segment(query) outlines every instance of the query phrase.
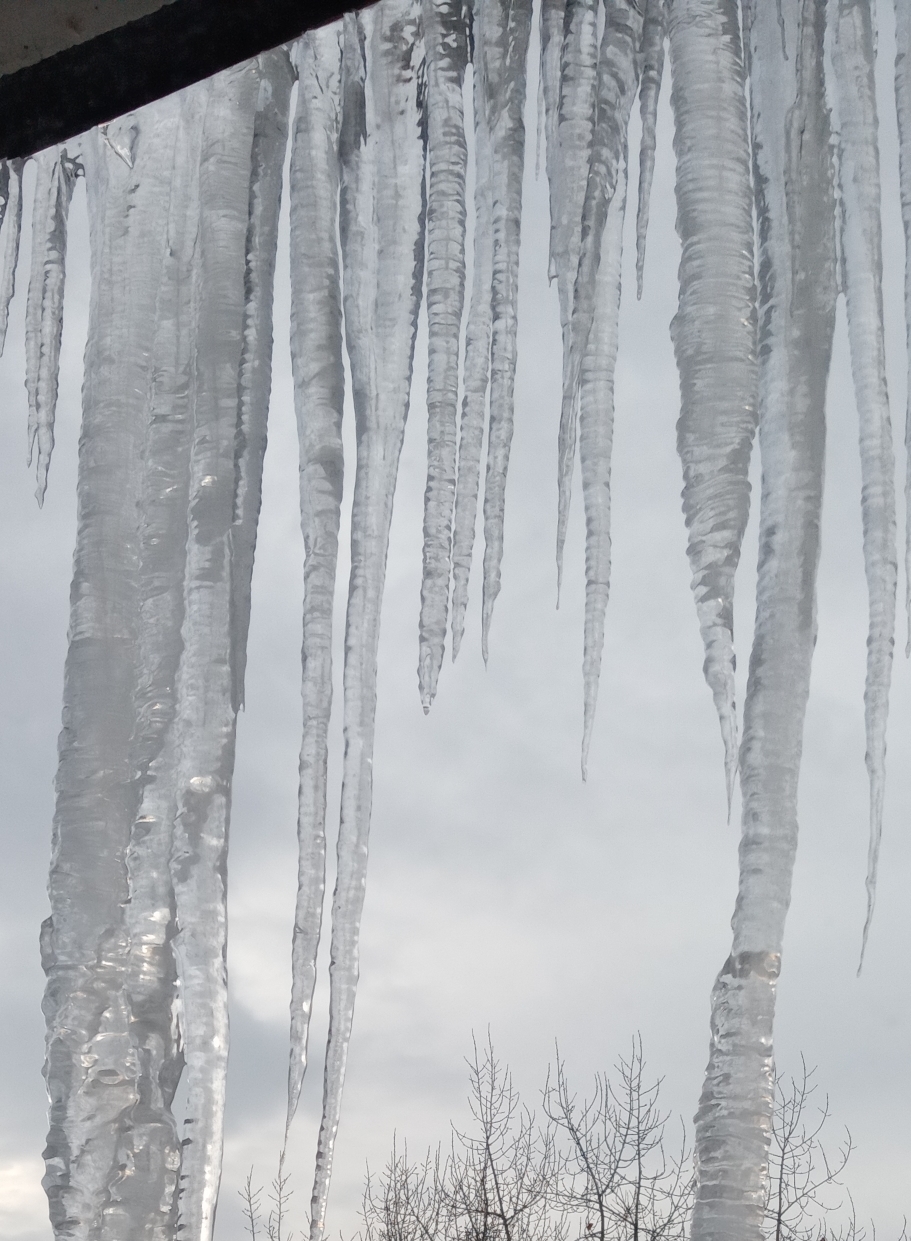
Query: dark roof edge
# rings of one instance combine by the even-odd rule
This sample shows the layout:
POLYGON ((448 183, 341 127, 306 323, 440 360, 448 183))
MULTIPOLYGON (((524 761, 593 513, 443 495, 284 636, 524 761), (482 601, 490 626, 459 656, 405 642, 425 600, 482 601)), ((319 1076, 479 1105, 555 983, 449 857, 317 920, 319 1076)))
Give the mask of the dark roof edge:
POLYGON ((176 0, 153 13, 0 78, 0 158, 24 157, 71 137, 299 36, 305 31, 324 25, 359 5, 351 0, 176 0))

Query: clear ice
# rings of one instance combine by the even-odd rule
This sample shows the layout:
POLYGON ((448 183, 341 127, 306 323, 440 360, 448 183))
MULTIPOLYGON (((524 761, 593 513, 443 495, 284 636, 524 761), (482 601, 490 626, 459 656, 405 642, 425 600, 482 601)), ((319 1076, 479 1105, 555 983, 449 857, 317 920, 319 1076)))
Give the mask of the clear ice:
MULTIPOLYGON (((50 1118, 45 1179, 55 1237, 69 1241, 211 1241, 219 1186, 227 1052, 226 861, 237 710, 241 708, 271 375, 273 283, 285 152, 290 128, 291 334, 304 558, 298 893, 293 927, 288 1128, 304 1081, 324 899, 334 597, 343 496, 344 349, 350 366, 357 446, 344 655, 344 764, 330 956, 330 1028, 311 1215, 312 1241, 323 1237, 355 999, 370 820, 380 614, 398 464, 409 407, 417 323, 426 281, 428 329, 427 476, 418 649, 419 694, 426 711, 436 694, 448 623, 455 659, 464 634, 485 435, 483 658, 501 578, 507 469, 513 428, 527 65, 533 0, 383 0, 378 4, 33 158, 36 170, 26 322, 28 434, 42 500, 51 456, 65 285, 67 216, 77 175, 87 179, 92 282, 77 501, 78 520, 49 892, 52 912, 42 929, 50 1118), (474 153, 473 255, 466 254, 468 159, 474 153)), ((611 472, 630 114, 638 91, 641 121, 635 271, 641 293, 665 45, 669 42, 681 250, 679 307, 671 328, 682 388, 678 436, 690 565, 708 683, 721 721, 729 802, 738 770, 744 802, 732 950, 713 987, 710 1056, 695 1128, 698 1181, 692 1241, 760 1241, 772 1096, 774 1003, 797 840, 797 783, 813 646, 828 374, 837 292, 845 292, 860 432, 864 556, 871 604, 865 705, 871 806, 866 940, 875 897, 896 587, 894 468, 884 359, 874 25, 870 0, 539 0, 539 92, 551 212, 548 266, 559 308, 563 350, 556 533, 559 590, 577 443, 586 522, 582 768, 590 758, 611 571, 611 472), (757 610, 740 752, 734 696, 733 587, 749 505, 748 467, 757 419, 762 463, 757 610)), ((896 92, 911 357, 911 8, 896 0, 896 92)), ((0 350, 15 286, 23 207, 23 160, 0 161, 0 350)))

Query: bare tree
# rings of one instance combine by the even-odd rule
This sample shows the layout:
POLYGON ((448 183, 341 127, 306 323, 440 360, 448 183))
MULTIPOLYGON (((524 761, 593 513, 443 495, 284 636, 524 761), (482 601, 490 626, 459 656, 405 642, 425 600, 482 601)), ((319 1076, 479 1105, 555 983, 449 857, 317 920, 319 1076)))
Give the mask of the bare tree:
POLYGON ((660 1079, 646 1084, 641 1038, 635 1037, 629 1057, 618 1060, 616 1082, 598 1073, 592 1095, 580 1102, 568 1086, 564 1063, 557 1052, 555 1072, 544 1088, 544 1110, 564 1139, 557 1193, 560 1206, 575 1219, 580 1235, 596 1241, 673 1241, 684 1238, 693 1195, 692 1162, 682 1127, 680 1149, 670 1156, 666 1142, 667 1115, 659 1109, 660 1079))
POLYGON ((394 1139, 392 1154, 381 1177, 376 1181, 368 1171, 362 1206, 362 1216, 364 1223, 364 1241, 434 1241, 446 1235, 444 1198, 440 1168, 440 1149, 429 1153, 420 1164, 409 1163, 407 1144, 400 1153, 394 1139))

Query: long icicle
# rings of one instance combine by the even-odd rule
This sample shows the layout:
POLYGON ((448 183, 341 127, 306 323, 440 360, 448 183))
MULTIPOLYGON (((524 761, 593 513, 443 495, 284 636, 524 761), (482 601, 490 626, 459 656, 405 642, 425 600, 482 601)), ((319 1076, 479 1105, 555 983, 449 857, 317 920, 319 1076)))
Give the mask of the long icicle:
POLYGON ((848 324, 855 392, 860 426, 864 554, 870 613, 865 694, 866 760, 870 783, 870 833, 867 879, 867 903, 861 962, 872 922, 882 824, 885 777, 886 730, 894 643, 897 573, 894 456, 886 374, 882 290, 882 238, 877 114, 875 92, 875 35, 870 0, 839 0, 833 54, 839 113, 840 188, 844 208, 842 230, 848 324))
POLYGON ((779 14, 771 3, 753 9, 751 36, 752 109, 760 247, 760 436, 763 464, 756 624, 746 703, 740 769, 743 804, 739 891, 733 919, 733 946, 713 988, 710 1056, 696 1120, 697 1193, 692 1226, 692 1241, 761 1241, 774 1082, 772 1037, 776 989, 797 841, 797 787, 816 622, 815 582, 818 562, 825 437, 825 396, 835 317, 834 183, 823 71, 825 0, 783 0, 779 14))
POLYGON ((481 459, 490 372, 491 288, 493 258, 491 141, 486 104, 485 61, 478 44, 484 37, 484 28, 477 20, 474 25, 473 100, 475 160, 475 221, 472 290, 466 327, 463 375, 463 397, 460 427, 452 547, 452 660, 456 660, 463 638, 477 513, 481 459))
POLYGON ((586 780, 588 758, 597 701, 611 570, 611 464, 614 412, 614 374, 618 347, 622 246, 628 175, 625 161, 608 211, 597 281, 594 318, 581 376, 579 428, 580 461, 586 524, 585 570, 586 580, 583 670, 584 696, 584 716, 582 750, 582 776, 586 780))
POLYGON ((640 88, 641 141, 640 146, 638 198, 636 230, 636 260, 637 298, 642 298, 650 197, 655 164, 657 115, 663 72, 668 19, 668 0, 647 0, 642 39, 642 64, 640 88))
POLYGON ((753 207, 743 61, 737 0, 679 0, 671 11, 670 42, 677 163, 677 230, 682 242, 679 309, 671 327, 681 386, 681 413, 677 430, 684 480, 683 498, 693 590, 705 652, 704 671, 719 717, 724 745, 728 815, 731 807, 737 764, 737 720, 735 702, 733 627, 734 579, 749 511, 749 464, 757 416, 756 293, 753 263, 753 207))
POLYGON ((0 268, 0 357, 3 353, 7 332, 10 303, 14 294, 21 235, 22 205, 22 182, 23 160, 0 161, 0 234, 3 238, 2 257, 0 268))
POLYGON ((291 223, 291 349, 300 450, 301 523, 305 550, 302 662, 303 735, 300 754, 298 823, 299 877, 292 946, 291 1038, 288 1091, 287 1127, 296 1112, 307 1063, 308 1040, 325 890, 328 735, 332 701, 332 627, 343 482, 342 424, 344 385, 338 240, 339 138, 341 118, 342 25, 337 24, 306 35, 296 46, 299 86, 290 175, 291 223))
POLYGON ((187 1098, 180 1178, 179 1228, 200 1241, 211 1238, 220 1179, 228 1034, 226 970, 226 854, 241 662, 238 642, 245 637, 249 605, 249 577, 259 504, 258 489, 268 401, 271 345, 271 289, 280 177, 291 76, 288 54, 281 49, 222 74, 186 94, 191 107, 197 90, 203 92, 199 200, 199 237, 195 278, 196 320, 192 403, 194 422, 190 464, 190 507, 182 655, 178 689, 176 812, 171 865, 178 929, 174 942, 185 1027, 187 1098))
POLYGON ((628 122, 639 79, 643 14, 634 0, 618 0, 607 8, 599 53, 598 84, 593 145, 584 198, 580 252, 573 293, 569 362, 564 368, 562 405, 558 443, 558 494, 557 565, 561 563, 568 521, 575 452, 581 370, 594 314, 595 295, 603 232, 609 206, 615 191, 627 147, 628 122))
POLYGON ((463 0, 423 0, 423 12, 427 59, 428 179, 427 193, 426 292, 429 345, 427 392, 428 428, 428 460, 425 498, 423 566, 419 628, 419 689, 425 714, 433 701, 443 658, 449 605, 453 505, 455 496, 459 350, 465 287, 465 246, 467 149, 464 124, 463 85, 468 57, 468 35, 463 0))
MULTIPOLYGON (((133 751, 139 681, 139 509, 143 485, 145 429, 161 265, 165 248, 174 131, 152 124, 132 168, 117 156, 96 131, 85 140, 91 234, 92 285, 79 464, 77 532, 51 865, 48 888, 52 913, 42 928, 42 963, 48 978, 44 1006, 47 1025, 45 1073, 50 1103, 45 1184, 55 1236, 72 1241, 101 1237, 109 1182, 123 1120, 139 1102, 127 988, 131 954, 126 914, 131 899, 127 853, 140 795, 133 751)), ((137 132, 133 117, 118 123, 126 134, 137 132)))
MULTIPOLYGON (((583 208, 592 154, 597 111, 598 55, 598 4, 593 0, 572 0, 567 4, 560 71, 560 93, 555 138, 556 152, 550 167, 551 235, 551 255, 557 281, 563 345, 563 371, 564 383, 572 362, 572 320, 575 283, 581 251, 583 208)), ((563 559, 566 525, 562 508, 557 528, 556 556, 558 604, 562 585, 563 559)))
POLYGON ((26 312, 26 384, 29 400, 28 461, 31 465, 36 440, 38 448, 36 497, 40 507, 43 503, 54 442, 54 425, 58 386, 59 357, 62 336, 68 211, 80 165, 62 148, 52 148, 36 155, 37 173, 33 213, 31 269, 26 312))
POLYGON ((388 0, 346 21, 340 226, 344 272, 344 307, 357 429, 357 465, 352 512, 351 563, 345 645, 345 750, 330 960, 330 1024, 326 1058, 323 1105, 311 1208, 311 1237, 317 1241, 324 1235, 327 1201, 358 978, 358 938, 363 903, 372 794, 372 763, 376 702, 377 647, 393 497, 409 402, 415 338, 423 275, 424 199, 423 41, 420 0, 388 0))
POLYGON ((490 140, 493 253, 492 260, 491 307, 490 402, 488 430, 488 450, 483 510, 485 541, 482 600, 482 654, 486 664, 493 609, 500 587, 500 568, 502 559, 506 482, 514 419, 514 390, 517 355, 517 303, 525 136, 524 115, 528 50, 532 15, 532 0, 479 0, 477 16, 483 34, 476 45, 486 62, 483 73, 490 140))
POLYGON ((905 247, 905 275, 904 284, 907 366, 907 399, 905 429, 905 506, 906 514, 904 558, 905 562, 905 599, 907 632, 905 654, 911 657, 911 7, 903 0, 895 0, 896 59, 894 79, 899 138, 900 195, 905 247))
POLYGON ((142 1236, 152 1241, 171 1241, 176 1229, 180 1141, 171 1106, 183 1063, 177 1011, 177 977, 172 945, 176 924, 169 865, 174 815, 176 685, 182 645, 191 421, 190 403, 193 333, 192 271, 197 231, 198 126, 187 126, 178 94, 137 114, 141 146, 152 129, 159 144, 168 137, 160 167, 144 167, 143 176, 156 175, 170 185, 168 216, 155 314, 142 453, 143 475, 139 503, 137 660, 139 671, 130 759, 141 793, 126 855, 129 899, 125 912, 129 946, 126 992, 130 1023, 132 1083, 139 1104, 122 1112, 117 1145, 107 1172, 103 1238, 142 1236))

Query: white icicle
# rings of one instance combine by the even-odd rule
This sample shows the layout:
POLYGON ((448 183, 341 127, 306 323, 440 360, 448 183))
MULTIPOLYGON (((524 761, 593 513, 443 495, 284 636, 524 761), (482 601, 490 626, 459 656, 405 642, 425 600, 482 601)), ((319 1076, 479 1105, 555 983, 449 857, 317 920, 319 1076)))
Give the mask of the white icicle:
MULTIPOLYGON (((564 383, 571 363, 572 319, 575 282, 581 249, 583 208, 591 159, 597 108, 598 47, 598 5, 595 0, 572 0, 567 9, 560 70, 560 89, 555 141, 557 150, 550 169, 551 247, 552 264, 557 280, 563 343, 563 367, 564 383)), ((568 507, 561 505, 558 517, 556 542, 557 592, 558 603, 561 590, 568 507)))
POLYGON ((195 280, 195 362, 192 394, 193 428, 182 656, 178 683, 176 812, 171 865, 178 929, 174 942, 185 1025, 187 1097, 180 1179, 179 1228, 198 1241, 211 1238, 220 1177, 228 1036, 226 968, 226 852, 237 711, 240 697, 241 648, 249 617, 249 592, 268 401, 271 346, 271 287, 291 73, 287 52, 278 49, 185 91, 185 107, 202 111, 199 176, 199 228, 195 280))
POLYGON ((886 730, 894 641, 897 570, 894 477, 895 466, 885 364, 882 289, 882 238, 877 114, 875 94, 875 36, 870 0, 839 0, 833 54, 839 113, 840 188, 844 208, 842 230, 848 324, 855 392, 860 426, 864 552, 870 614, 865 695, 867 765, 870 782, 870 835, 867 880, 867 911, 862 941, 865 949, 873 913, 882 822, 885 773, 886 730))
POLYGON ((8 161, 0 161, 0 237, 2 241, 2 265, 0 269, 0 356, 2 356, 6 338, 10 303, 14 294, 16 269, 18 261, 21 233, 22 205, 22 180, 23 160, 16 159, 8 161))
POLYGON ((756 339, 756 294, 753 264, 753 206, 743 62, 736 0, 678 0, 670 14, 670 42, 677 163, 677 230, 682 242, 679 309, 671 328, 682 389, 677 443, 684 474, 683 506, 686 519, 693 592, 706 655, 704 670, 718 713, 724 745, 729 814, 737 767, 737 720, 735 704, 733 630, 734 578, 749 510, 749 463, 756 422, 757 378, 756 339))
MULTIPOLYGON (((626 154, 629 117, 638 84, 643 17, 635 0, 619 0, 607 8, 599 53, 598 84, 592 152, 585 187, 578 266, 575 275, 570 331, 569 359, 564 368, 562 404, 558 446, 558 564, 568 520, 575 450, 581 370, 594 314, 596 285, 605 221, 626 154)), ((572 176, 585 175, 583 170, 574 170, 572 176)))
POLYGON ((443 657, 448 615, 453 504, 455 495, 459 348, 465 284, 465 189, 467 154, 464 124, 463 85, 468 55, 468 35, 462 0, 422 0, 427 62, 428 181, 426 278, 429 351, 427 390, 428 428, 428 468, 425 498, 423 568, 419 630, 419 688, 424 709, 427 713, 434 698, 443 657))
POLYGON ((781 0, 782 26, 774 4, 756 6, 752 13, 751 91, 760 247, 760 436, 763 465, 756 623, 746 703, 740 769, 743 805, 739 892, 733 919, 733 947, 713 987, 710 1056, 696 1122, 697 1193, 692 1226, 692 1241, 762 1241, 774 1074, 772 1036, 776 990, 797 840, 797 785, 816 625, 815 583, 818 560, 825 435, 825 395, 835 316, 834 192, 823 71, 824 6, 817 0, 781 0))
POLYGON ((473 95, 475 158, 475 224, 472 292, 466 328, 463 376, 463 399, 460 428, 452 548, 452 660, 457 658, 463 636, 477 512, 481 459, 490 368, 491 290, 493 256, 491 180, 491 141, 487 118, 484 59, 476 53, 480 31, 475 28, 476 49, 473 70, 473 95))
POLYGON ((358 976, 358 935, 363 904, 372 795, 372 762, 376 699, 377 646, 393 498, 409 400, 417 318, 421 293, 424 232, 423 43, 420 0, 387 0, 345 20, 340 226, 344 273, 344 309, 357 428, 357 466, 352 509, 351 562, 345 646, 344 697, 345 745, 336 888, 333 901, 330 964, 330 1022, 316 1171, 311 1206, 311 1237, 316 1241, 324 1235, 328 1193, 358 976))
POLYGON ((302 666, 303 734, 301 743, 298 823, 299 877, 292 947, 291 1035, 287 1123, 294 1117, 307 1064, 307 1051, 325 887, 328 732, 332 700, 332 628, 343 476, 342 422, 344 386, 338 242, 339 151, 342 26, 337 24, 306 35, 296 46, 299 86, 290 171, 291 229, 291 348, 300 449, 301 523, 305 549, 302 666))
POLYGON ((895 90, 899 137, 900 194, 905 246, 905 277, 904 284, 907 362, 907 401, 905 431, 906 474, 905 479, 905 509, 906 513, 905 544, 906 622, 907 626, 906 657, 911 655, 911 7, 906 0, 894 0, 896 37, 895 90))
POLYGON ((63 148, 52 148, 36 155, 37 172, 32 227, 32 256, 26 315, 26 384, 29 400, 28 461, 31 465, 36 439, 38 447, 36 498, 42 506, 54 441, 54 424, 58 385, 59 358, 62 335, 67 229, 67 219, 79 165, 63 148))
POLYGON ((584 720, 582 750, 582 776, 586 780, 588 756, 597 701, 611 569, 611 463, 614 411, 614 372, 617 354, 621 284, 622 237, 626 203, 627 172, 625 163, 607 215, 596 288, 595 313, 581 376, 579 440, 583 495, 586 519, 586 546, 585 559, 586 587, 583 672, 584 688, 584 720))
MULTIPOLYGON (((86 138, 92 281, 79 470, 77 533, 50 881, 51 915, 42 928, 42 961, 48 977, 44 1008, 48 1026, 45 1073, 50 1101, 45 1183, 55 1235, 68 1241, 111 1240, 104 1220, 121 1131, 139 1101, 137 1051, 133 1043, 127 986, 131 961, 127 913, 131 899, 127 854, 141 790, 133 752, 140 673, 139 509, 142 498, 147 395, 149 391, 160 274, 165 248, 174 135, 153 110, 135 169, 128 169, 94 133, 86 138)), ((135 134, 134 118, 126 117, 118 125, 135 134)))
POLYGON ((482 610, 482 653, 486 664, 492 612, 500 587, 506 482, 514 419, 514 390, 517 353, 517 314, 519 255, 525 138, 524 117, 527 63, 532 11, 532 0, 479 0, 475 15, 476 60, 483 57, 488 131, 490 135, 492 259, 490 375, 490 404, 484 502, 484 527, 485 539, 482 610))
POLYGON ((641 133, 637 220, 636 228, 637 242, 637 298, 642 298, 647 233, 649 218, 649 203, 655 162, 657 114, 662 81, 668 16, 668 0, 647 0, 642 39, 642 62, 640 92, 641 133))

